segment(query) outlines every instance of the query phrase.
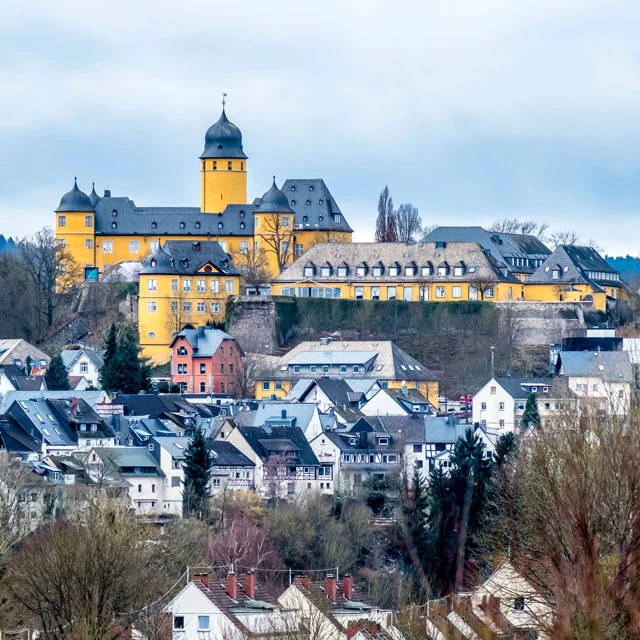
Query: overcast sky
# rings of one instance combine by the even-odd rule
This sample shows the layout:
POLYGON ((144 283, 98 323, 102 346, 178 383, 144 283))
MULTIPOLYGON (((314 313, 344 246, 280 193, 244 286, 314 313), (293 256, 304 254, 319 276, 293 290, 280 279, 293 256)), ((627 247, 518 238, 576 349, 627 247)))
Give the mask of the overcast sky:
POLYGON ((396 204, 409 201, 418 207, 425 224, 487 224, 504 217, 532 218, 552 224, 552 230, 576 229, 584 239, 594 238, 609 254, 636 254, 640 193, 640 4, 637 0, 425 0, 388 2, 335 0, 152 1, 3 0, 0 4, 0 234, 21 236, 53 222, 53 211, 77 174, 82 190, 111 188, 113 195, 130 196, 139 206, 199 205, 199 160, 205 131, 219 116, 222 91, 228 93, 227 116, 242 129, 249 166, 249 199, 264 193, 272 179, 323 177, 360 240, 372 240, 378 193, 387 183, 396 204))

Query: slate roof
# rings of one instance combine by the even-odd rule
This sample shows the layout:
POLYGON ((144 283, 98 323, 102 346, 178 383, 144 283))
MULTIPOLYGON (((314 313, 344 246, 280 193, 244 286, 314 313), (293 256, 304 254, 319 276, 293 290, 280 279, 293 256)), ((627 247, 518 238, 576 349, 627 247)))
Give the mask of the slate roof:
POLYGON ((13 365, 6 364, 4 365, 0 365, 0 373, 3 369, 7 378, 16 391, 38 391, 46 388, 44 381, 44 376, 26 376, 24 372, 24 368, 13 365))
POLYGON ((530 284, 553 284, 560 287, 564 286, 570 288, 575 284, 589 284, 595 291, 600 292, 604 291, 603 286, 616 286, 626 288, 625 284, 619 279, 612 279, 591 277, 591 273, 596 272, 619 277, 619 272, 611 267, 600 255, 595 249, 587 246, 581 246, 559 245, 542 266, 535 270, 529 281, 530 284), (559 271, 558 278, 553 277, 553 271, 559 271))
POLYGON ((283 184, 282 191, 288 199, 290 208, 295 212, 295 223, 297 229, 306 230, 325 230, 351 232, 353 231, 345 219, 338 205, 322 179, 288 179, 283 184), (338 223, 336 216, 341 216, 338 223))
POLYGON ((73 446, 77 444, 77 439, 66 422, 51 409, 45 401, 22 400, 13 402, 6 412, 12 415, 26 433, 33 438, 54 446, 73 446))
MULTIPOLYGON (((219 243, 214 241, 209 242, 175 241, 166 241, 159 249, 144 260, 144 265, 141 274, 161 274, 194 275, 205 265, 210 264, 222 275, 236 276, 240 274, 233 264, 230 254, 225 253, 219 243)), ((211 275, 218 275, 213 271, 211 275)))
POLYGON ((428 444, 453 444, 460 438, 464 437, 467 429, 475 430, 472 424, 458 424, 453 417, 447 416, 445 417, 430 417, 425 419, 425 438, 424 442, 428 444))
POLYGON ((251 426, 261 427, 268 423, 271 426, 290 426, 299 428, 304 432, 306 431, 317 410, 317 406, 312 403, 261 402, 255 412, 247 412, 244 414, 252 417, 251 426), (286 415, 283 417, 282 413, 286 411, 286 415))
POLYGON ((77 187, 77 180, 74 179, 74 185, 71 190, 62 196, 60 203, 55 211, 56 213, 73 212, 93 212, 94 210, 90 198, 77 187))
POLYGON ((236 467, 245 466, 254 467, 255 463, 252 461, 232 444, 226 441, 211 441, 208 446, 214 455, 214 466, 229 466, 236 467))
POLYGON ((289 213, 294 214, 294 211, 290 207, 286 196, 277 186, 274 177, 272 186, 270 188, 260 199, 254 202, 257 214, 272 213, 289 213))
MULTIPOLYGON (((295 461, 297 465, 308 466, 318 466, 319 463, 302 430, 296 427, 275 427, 271 428, 249 427, 245 427, 239 426, 238 429, 254 452, 264 461, 267 461, 270 455, 266 447, 270 446, 273 447, 280 441, 290 441, 300 453, 299 458, 295 461), (267 444, 269 440, 276 441, 270 445, 267 444)), ((290 444, 286 446, 290 449, 290 444)))
POLYGON ((365 424, 370 426, 375 433, 386 433, 408 443, 417 442, 424 442, 424 437, 426 420, 425 416, 411 415, 403 416, 364 416, 352 427, 349 433, 355 433, 363 430, 365 424))
POLYGON ((126 416, 148 416, 152 418, 156 418, 167 413, 179 413, 183 410, 186 415, 193 415, 197 414, 197 409, 178 394, 118 394, 114 400, 114 404, 123 404, 126 416))
POLYGON ((437 248, 434 242, 413 244, 395 243, 318 243, 306 252, 302 258, 285 267, 282 273, 273 281, 279 284, 305 282, 322 284, 342 282, 375 284, 396 284, 400 282, 467 282, 472 278, 496 280, 495 282, 520 283, 519 279, 509 273, 503 274, 509 268, 503 261, 486 254, 477 242, 448 243, 445 248, 437 248), (445 261, 451 268, 462 261, 466 266, 466 273, 461 276, 455 276, 453 267, 447 275, 438 276, 437 266, 445 261), (422 276, 421 267, 430 263, 435 275, 429 276, 422 276), (327 263, 333 267, 331 275, 322 277, 321 266, 327 263), (384 267, 383 275, 373 277, 373 266, 379 263, 384 267), (414 263, 417 267, 413 276, 405 275, 404 267, 414 263), (315 275, 306 277, 303 270, 311 263, 315 268, 315 275), (338 276, 337 268, 344 263, 348 267, 346 276, 338 276), (368 272, 363 276, 357 276, 357 266, 365 264, 368 272), (389 267, 400 266, 400 273, 397 277, 389 275, 389 267))
POLYGON ((22 339, 0 339, 0 366, 4 363, 9 364, 15 364, 14 360, 21 360, 23 367, 25 364, 29 356, 37 365, 42 359, 48 364, 51 358, 44 352, 22 339))
POLYGON ((581 352, 571 351, 561 351, 558 356, 561 367, 560 374, 569 377, 597 377, 606 382, 632 383, 633 379, 632 368, 628 352, 624 351, 598 352, 585 351, 581 352))
MULTIPOLYGON (((295 359, 304 354, 299 362, 319 365, 328 364, 341 365, 353 353, 359 354, 355 359, 357 364, 362 364, 363 354, 377 354, 369 370, 362 372, 362 377, 377 380, 407 380, 438 381, 437 376, 407 353, 390 341, 345 341, 337 340, 325 344, 319 341, 300 343, 281 358, 271 379, 310 378, 315 377, 308 369, 297 374, 293 374, 293 369, 289 365, 295 359), (286 364, 288 370, 282 370, 286 364)), ((327 376, 320 367, 315 379, 327 376)), ((333 377, 337 377, 333 371, 333 377)))
POLYGON ((563 384, 559 385, 557 379, 547 378, 525 378, 499 377, 494 379, 512 398, 517 399, 526 400, 531 391, 522 387, 525 385, 528 387, 535 386, 539 387, 538 397, 553 397, 559 395, 566 385, 563 384), (545 393, 541 391, 546 387, 549 391, 545 393))
POLYGON ((42 390, 38 391, 7 391, 4 396, 0 401, 0 414, 5 413, 12 404, 17 401, 43 400, 50 399, 61 399, 74 397, 84 400, 92 407, 108 398, 108 394, 104 390, 59 391, 42 390))
POLYGON ((200 157, 201 159, 220 158, 235 158, 246 159, 247 157, 243 151, 242 142, 242 135, 240 129, 227 118, 224 106, 221 115, 217 122, 210 126, 205 135, 205 145, 204 150, 200 157))
MULTIPOLYGON (((181 337, 186 338, 193 350, 194 357, 207 357, 215 355, 219 347, 225 339, 234 340, 233 337, 221 330, 208 327, 199 327, 196 329, 184 329, 174 337, 170 347, 172 347, 176 340, 181 337)), ((237 346, 238 350, 241 347, 237 346)))
POLYGON ((154 437, 153 441, 168 452, 171 456, 177 460, 181 460, 185 458, 185 452, 191 440, 189 437, 154 437))
POLYGON ((156 461, 149 451, 147 447, 97 447, 93 449, 106 466, 110 466, 114 470, 120 475, 124 477, 149 477, 151 474, 134 470, 144 468, 153 468, 158 476, 163 477, 165 475, 156 461), (134 472, 123 472, 122 469, 129 467, 133 468, 134 472))
POLYGON ((35 452, 40 453, 42 449, 42 440, 34 435, 31 435, 25 431, 14 417, 8 414, 0 415, 0 441, 2 441, 7 451, 18 453, 26 453, 35 452))
POLYGON ((104 364, 104 360, 95 349, 82 348, 84 349, 66 349, 61 352, 61 357, 66 368, 68 369, 72 367, 75 361, 84 355, 96 368, 98 370, 100 370, 104 364))
POLYGON ((89 430, 83 432, 77 437, 88 438, 109 438, 114 436, 114 432, 91 407, 83 398, 65 398, 63 399, 50 399, 46 401, 56 415, 64 422, 68 425, 91 424, 97 424, 98 430, 94 432, 89 430))

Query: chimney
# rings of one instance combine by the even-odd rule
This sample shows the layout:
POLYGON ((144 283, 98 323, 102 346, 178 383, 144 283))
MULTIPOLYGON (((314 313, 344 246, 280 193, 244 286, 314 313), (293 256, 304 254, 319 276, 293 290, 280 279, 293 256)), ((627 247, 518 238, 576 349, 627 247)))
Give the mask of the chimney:
POLYGON ((490 612, 495 613, 499 613, 500 611, 500 598, 497 598, 491 594, 489 596, 488 609, 490 612))
POLYGON ((253 600, 255 599, 256 576, 253 571, 248 571, 245 577, 245 592, 248 597, 253 600))
POLYGON ((233 571, 229 571, 227 578, 227 593, 233 600, 237 600, 237 579, 235 574, 233 571))
POLYGON ((192 574, 191 579, 192 582, 201 582, 204 586, 208 588, 209 586, 209 577, 207 573, 197 573, 197 572, 192 574))
POLYGON ((348 622, 347 627, 347 640, 351 640, 359 631, 366 631, 375 638, 378 638, 379 627, 377 622, 370 620, 361 620, 348 622))
POLYGON ((286 419, 287 417, 287 411, 286 409, 282 409, 281 412, 281 417, 282 419, 286 419))
POLYGON ((293 582, 294 585, 299 585, 304 587, 309 590, 310 584, 310 578, 305 575, 301 575, 299 576, 294 577, 293 582))
POLYGON ((408 389, 406 385, 407 384, 403 384, 401 388, 402 394, 403 396, 407 397, 408 395, 408 389))
POLYGON ((111 196, 111 191, 109 189, 105 189, 104 192, 104 197, 106 198, 110 198, 111 196))
POLYGON ((343 593, 345 598, 352 601, 353 589, 353 579, 352 575, 347 573, 343 577, 343 593))
POLYGON ((77 414, 78 408, 78 402, 77 397, 72 397, 71 402, 71 411, 74 418, 77 414))
POLYGON ((332 574, 327 574, 326 579, 326 592, 327 596, 331 602, 336 602, 337 598, 337 588, 336 577, 332 574))

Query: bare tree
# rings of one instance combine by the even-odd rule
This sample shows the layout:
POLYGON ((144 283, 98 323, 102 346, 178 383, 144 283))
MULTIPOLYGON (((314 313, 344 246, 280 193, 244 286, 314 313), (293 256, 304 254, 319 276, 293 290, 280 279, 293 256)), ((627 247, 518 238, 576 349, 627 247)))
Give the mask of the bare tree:
POLYGON ((280 272, 290 260, 293 254, 294 230, 293 225, 285 226, 283 218, 286 217, 275 213, 263 216, 260 216, 261 220, 260 225, 260 233, 255 234, 266 246, 264 252, 274 254, 278 269, 280 272))
POLYGON ((256 288, 260 286, 269 284, 273 276, 268 266, 268 261, 263 248, 257 249, 254 243, 254 246, 245 251, 239 251, 233 255, 233 261, 245 282, 248 286, 256 288))
POLYGON ((553 250, 554 249, 561 245, 573 245, 577 244, 580 240, 580 236, 576 231, 572 230, 566 230, 564 231, 554 232, 549 235, 549 243, 553 250))
POLYGON ((421 231, 422 225, 422 221, 419 215, 418 209, 408 202, 400 205, 396 213, 398 242, 407 243, 414 240, 421 231))
POLYGON ((473 287, 479 295, 479 300, 484 300, 486 294, 489 289, 493 289, 497 283, 497 278, 494 278, 480 274, 478 274, 468 279, 470 289, 473 287))
POLYGON ((544 241, 546 237, 546 233, 549 227, 547 223, 540 223, 533 220, 526 220, 522 221, 515 219, 506 219, 495 221, 488 229, 489 232, 505 233, 531 235, 536 236, 539 240, 544 241))
POLYGON ((41 330, 49 329, 53 324, 55 311, 63 295, 69 292, 73 285, 82 280, 82 268, 74 259, 65 246, 57 243, 54 230, 50 227, 45 227, 32 236, 23 238, 18 245, 19 253, 24 263, 26 271, 33 283, 34 287, 36 307, 41 324, 41 330))
POLYGON ((393 201, 387 186, 386 185, 379 197, 378 206, 378 216, 376 221, 375 242, 398 242, 398 236, 397 219, 393 207, 393 201))
POLYGON ((10 458, 6 451, 0 451, 0 563, 6 553, 10 550, 28 534, 31 528, 29 519, 27 495, 30 482, 34 477, 26 467, 17 461, 10 458))

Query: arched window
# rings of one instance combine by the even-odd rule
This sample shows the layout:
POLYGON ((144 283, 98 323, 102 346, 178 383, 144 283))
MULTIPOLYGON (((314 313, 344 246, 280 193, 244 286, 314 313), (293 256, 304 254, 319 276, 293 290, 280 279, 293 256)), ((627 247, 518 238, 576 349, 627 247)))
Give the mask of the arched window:
POLYGON ((179 225, 180 229, 184 229, 185 227, 186 226, 184 221, 181 221, 179 225))
POLYGON ((198 221, 195 222, 195 227, 196 229, 200 229, 201 225, 202 224, 198 221))
POLYGON ((117 228, 117 222, 113 221, 111 224, 111 226, 113 229, 117 228))
POLYGON ((157 222, 153 221, 152 220, 151 227, 152 229, 156 229, 157 227, 157 222))

